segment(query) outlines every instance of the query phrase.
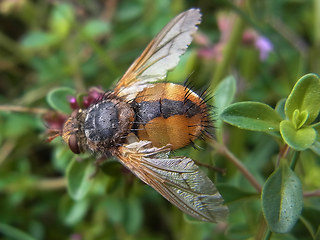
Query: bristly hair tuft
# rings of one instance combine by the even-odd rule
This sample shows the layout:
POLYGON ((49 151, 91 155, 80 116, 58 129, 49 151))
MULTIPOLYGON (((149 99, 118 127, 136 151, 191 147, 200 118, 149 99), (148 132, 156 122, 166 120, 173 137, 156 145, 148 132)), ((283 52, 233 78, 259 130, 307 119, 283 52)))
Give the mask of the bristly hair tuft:
POLYGON ((211 138, 215 137, 214 136, 214 128, 215 107, 211 104, 210 104, 212 100, 214 97, 212 91, 209 91, 208 88, 204 88, 200 91, 195 89, 194 85, 191 83, 190 78, 191 74, 190 74, 185 81, 184 84, 186 92, 184 96, 184 103, 186 103, 188 99, 188 98, 192 93, 193 92, 197 93, 201 100, 199 105, 198 106, 204 109, 201 113, 202 117, 201 123, 202 131, 202 135, 198 137, 200 138, 204 138, 204 136, 211 138))

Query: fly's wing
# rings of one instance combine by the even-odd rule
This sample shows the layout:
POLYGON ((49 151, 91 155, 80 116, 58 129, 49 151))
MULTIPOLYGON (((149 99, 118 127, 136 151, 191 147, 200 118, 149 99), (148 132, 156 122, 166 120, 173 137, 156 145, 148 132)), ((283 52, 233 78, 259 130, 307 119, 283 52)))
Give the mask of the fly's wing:
POLYGON ((196 25, 200 23, 201 19, 201 14, 199 9, 190 9, 190 10, 183 12, 177 16, 165 26, 149 44, 138 59, 137 58, 120 80, 115 89, 116 94, 120 96, 125 96, 128 101, 134 98, 136 94, 144 89, 148 83, 163 79, 166 77, 167 71, 173 69, 178 64, 180 56, 185 52, 192 39, 192 35, 197 29, 196 25))
POLYGON ((228 214, 228 208, 223 205, 223 199, 212 182, 199 168, 190 158, 183 157, 173 158, 169 158, 170 147, 167 146, 160 148, 153 147, 149 141, 140 141, 122 146, 116 154, 122 164, 132 171, 136 176, 159 192, 165 198, 184 212, 202 221, 215 222, 225 220, 228 214))

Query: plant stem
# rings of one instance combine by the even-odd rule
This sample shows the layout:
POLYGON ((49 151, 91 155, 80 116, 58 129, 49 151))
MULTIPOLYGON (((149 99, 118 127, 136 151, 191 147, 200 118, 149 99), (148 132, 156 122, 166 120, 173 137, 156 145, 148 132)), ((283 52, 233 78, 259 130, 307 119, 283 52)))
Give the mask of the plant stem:
POLYGON ((53 179, 44 179, 37 181, 33 187, 38 190, 44 190, 46 191, 50 190, 65 189, 67 184, 67 182, 65 178, 63 177, 59 178, 53 179))
POLYGON ((222 61, 218 64, 214 71, 213 77, 211 81, 211 85, 214 89, 217 85, 225 75, 236 53, 236 50, 239 42, 241 42, 242 35, 245 27, 245 23, 243 19, 241 17, 237 17, 235 21, 235 26, 232 32, 229 40, 223 51, 223 57, 222 61))
POLYGON ((12 139, 9 139, 3 142, 1 147, 0 150, 0 166, 1 166, 14 149, 16 145, 16 141, 12 139))
POLYGON ((314 19, 314 44, 317 48, 318 47, 320 46, 320 1, 318 0, 314 0, 314 15, 313 13, 314 19))
POLYGON ((50 110, 43 108, 32 108, 20 106, 4 105, 0 105, 0 111, 18 112, 23 112, 39 114, 44 114, 48 112, 50 110))
POLYGON ((229 160, 241 171, 244 176, 252 185, 258 192, 260 194, 262 190, 262 188, 261 186, 255 178, 247 169, 245 165, 238 159, 234 156, 232 152, 230 152, 228 148, 223 145, 212 139, 211 138, 210 142, 220 154, 224 156, 229 160))
POLYGON ((54 190, 65 189, 67 185, 67 180, 63 177, 59 177, 59 178, 39 179, 30 179, 30 182, 21 182, 15 182, 7 185, 4 189, 4 191, 8 192, 8 193, 21 191, 25 189, 31 189, 39 191, 50 191, 54 190))
POLYGON ((268 229, 265 235, 264 240, 270 240, 271 236, 272 236, 272 232, 268 229))
POLYGON ((196 164, 196 165, 205 167, 212 170, 219 172, 223 175, 226 174, 226 169, 220 168, 213 166, 212 166, 209 164, 204 163, 194 160, 193 160, 196 164))
POLYGON ((312 191, 308 192, 306 192, 302 195, 306 198, 311 197, 319 197, 320 195, 320 189, 312 191))
POLYGON ((300 152, 298 151, 294 151, 291 161, 290 166, 291 169, 294 170, 299 156, 300 154, 300 152))
POLYGON ((277 168, 280 164, 280 161, 281 159, 286 157, 290 149, 291 148, 287 145, 284 145, 286 146, 282 149, 280 149, 280 151, 278 155, 278 157, 276 162, 276 166, 277 168))

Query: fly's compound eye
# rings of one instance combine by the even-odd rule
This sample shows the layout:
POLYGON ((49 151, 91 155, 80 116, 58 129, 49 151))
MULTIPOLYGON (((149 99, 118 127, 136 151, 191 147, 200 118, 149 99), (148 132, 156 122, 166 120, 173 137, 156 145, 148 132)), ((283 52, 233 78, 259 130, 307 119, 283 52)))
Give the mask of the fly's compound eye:
POLYGON ((71 134, 68 141, 68 144, 71 151, 76 154, 80 154, 80 149, 78 143, 77 136, 75 134, 71 134))

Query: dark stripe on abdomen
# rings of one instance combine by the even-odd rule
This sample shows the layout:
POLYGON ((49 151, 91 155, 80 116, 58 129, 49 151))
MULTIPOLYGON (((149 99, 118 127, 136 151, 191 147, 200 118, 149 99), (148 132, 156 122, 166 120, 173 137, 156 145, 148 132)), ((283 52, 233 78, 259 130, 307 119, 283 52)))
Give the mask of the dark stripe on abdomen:
POLYGON ((197 105, 188 99, 185 102, 167 99, 161 99, 158 101, 142 101, 138 103, 136 102, 133 103, 135 114, 136 112, 136 121, 144 125, 153 119, 158 117, 162 117, 165 119, 175 115, 183 115, 190 118, 202 112, 202 109, 197 105))

